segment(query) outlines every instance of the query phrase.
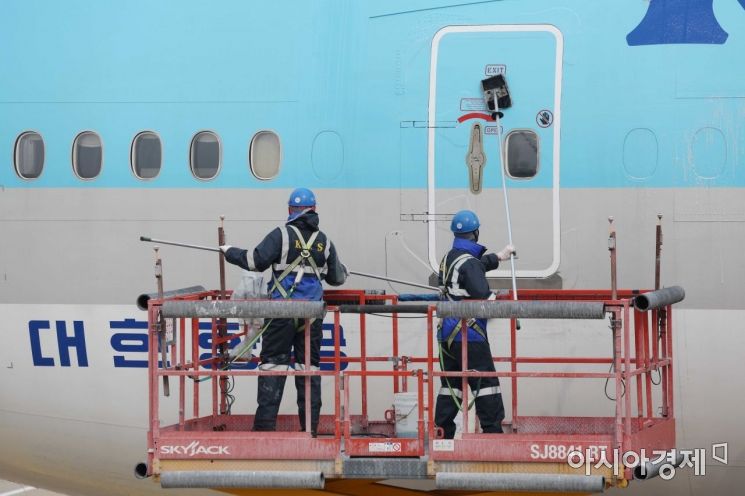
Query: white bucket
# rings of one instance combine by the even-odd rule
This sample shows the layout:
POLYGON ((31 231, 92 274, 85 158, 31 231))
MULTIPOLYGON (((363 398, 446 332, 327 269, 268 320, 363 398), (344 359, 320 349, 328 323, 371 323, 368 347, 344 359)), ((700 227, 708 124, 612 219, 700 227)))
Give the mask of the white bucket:
POLYGON ((414 438, 418 436, 418 422, 419 418, 418 403, 418 392, 402 392, 394 394, 395 430, 395 436, 405 438, 414 438))

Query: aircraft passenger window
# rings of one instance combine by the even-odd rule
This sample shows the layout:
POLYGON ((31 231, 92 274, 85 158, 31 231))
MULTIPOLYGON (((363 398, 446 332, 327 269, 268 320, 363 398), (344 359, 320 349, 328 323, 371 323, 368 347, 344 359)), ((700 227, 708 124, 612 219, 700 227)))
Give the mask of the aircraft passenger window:
POLYGON ((153 132, 145 131, 136 135, 132 143, 131 156, 131 164, 132 170, 136 177, 143 179, 151 179, 157 177, 160 171, 162 163, 162 148, 161 141, 158 135, 153 132))
POLYGON ((215 133, 207 131, 203 131, 196 134, 191 143, 190 156, 190 164, 192 172, 198 179, 208 180, 214 178, 218 174, 221 162, 221 145, 218 137, 215 133))
POLYGON ((17 175, 23 179, 36 179, 41 175, 44 163, 45 153, 43 138, 38 133, 29 131, 21 134, 16 141, 14 153, 14 164, 17 175))
POLYGON ((260 131, 254 135, 251 141, 249 149, 249 166, 252 173, 257 179, 264 180, 269 180, 274 178, 278 175, 282 157, 280 140, 278 135, 272 131, 260 131))
POLYGON ((102 142, 100 136, 94 132, 86 131, 79 134, 75 139, 73 145, 72 163, 75 174, 81 179, 88 180, 96 178, 101 172, 103 161, 103 151, 102 142))
POLYGON ((529 179, 533 177, 537 174, 539 166, 539 142, 537 134, 533 131, 529 130, 514 130, 507 134, 505 141, 506 170, 509 176, 516 179, 529 179))

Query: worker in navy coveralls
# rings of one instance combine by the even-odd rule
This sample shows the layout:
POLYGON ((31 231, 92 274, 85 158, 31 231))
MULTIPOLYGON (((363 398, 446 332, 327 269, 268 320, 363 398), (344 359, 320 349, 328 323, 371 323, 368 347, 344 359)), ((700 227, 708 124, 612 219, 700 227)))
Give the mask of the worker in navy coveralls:
MULTIPOLYGON (((262 272, 272 267, 272 279, 268 285, 270 298, 321 301, 323 295, 322 280, 334 286, 343 284, 348 274, 347 269, 340 261, 333 244, 319 228, 319 217, 316 212, 316 196, 307 188, 297 188, 291 193, 288 203, 288 220, 286 224, 271 231, 256 247, 251 254, 246 250, 229 246, 220 246, 227 261, 246 270, 262 272)), ((295 369, 305 370, 305 350, 304 319, 275 319, 270 320, 262 335, 262 341, 260 370, 288 370, 291 365, 291 352, 294 357, 295 369)), ((257 398, 258 404, 253 429, 257 431, 276 431, 276 420, 287 376, 259 376, 257 398)), ((311 380, 311 433, 316 436, 321 406, 321 376, 313 376, 311 380)), ((322 319, 315 319, 311 325, 311 370, 319 370, 322 319)), ((296 376, 297 402, 301 428, 305 431, 305 377, 296 376)))
MULTIPOLYGON (((451 224, 451 231, 455 234, 452 248, 443 259, 439 271, 439 284, 444 290, 444 298, 453 301, 468 299, 494 299, 486 278, 486 272, 498 268, 500 260, 508 260, 515 250, 510 244, 497 254, 485 254, 486 248, 478 243, 480 222, 475 213, 467 209, 454 214, 451 224)), ((484 433, 503 433, 501 423, 505 415, 498 377, 469 378, 468 382, 475 399, 476 412, 484 433)), ((441 377, 441 388, 437 397, 435 412, 435 424, 444 431, 444 438, 453 439, 456 429, 454 421, 462 401, 462 379, 454 377, 441 377)), ((442 319, 438 327, 438 340, 440 348, 441 368, 445 371, 462 371, 462 320, 456 317, 442 319)), ((467 365, 469 370, 491 372, 495 369, 486 332, 486 319, 469 319, 467 323, 467 365)))

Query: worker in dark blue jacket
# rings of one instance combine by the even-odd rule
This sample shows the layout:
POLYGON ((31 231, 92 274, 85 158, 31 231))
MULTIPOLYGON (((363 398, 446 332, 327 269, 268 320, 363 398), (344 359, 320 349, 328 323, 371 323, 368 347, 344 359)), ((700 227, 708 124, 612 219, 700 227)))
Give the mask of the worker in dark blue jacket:
MULTIPOLYGON (((452 248, 443 259, 439 271, 439 284, 444 290, 445 298, 454 301, 465 299, 494 299, 486 278, 486 272, 498 268, 500 260, 508 260, 515 250, 510 244, 497 254, 485 254, 486 248, 478 243, 480 222, 475 213, 467 210, 457 212, 451 221, 451 231, 455 234, 452 248)), ((476 411, 484 433, 502 433, 501 423, 504 418, 504 408, 497 376, 496 377, 469 378, 468 382, 475 399, 476 411)), ((435 413, 435 425, 443 429, 445 439, 453 439, 456 428, 454 421, 462 401, 462 379, 453 377, 441 377, 441 388, 437 397, 435 413)), ((462 320, 455 317, 444 318, 438 327, 438 339, 440 348, 441 368, 445 371, 462 371, 462 320)), ((495 371, 486 331, 486 319, 469 319, 467 323, 467 365, 469 370, 488 372, 495 371)), ((467 413, 467 405, 463 405, 463 414, 467 413)))
MULTIPOLYGON (((319 228, 319 218, 316 212, 316 199, 311 190, 297 187, 291 194, 288 203, 288 220, 286 224, 271 231, 256 247, 253 252, 229 246, 220 246, 227 261, 246 270, 262 272, 272 267, 272 278, 268 285, 268 291, 271 299, 321 300, 323 295, 322 280, 334 286, 343 284, 348 274, 347 269, 340 261, 333 244, 319 228)), ((262 335, 259 370, 290 370, 293 352, 296 370, 305 370, 305 348, 304 321, 295 319, 275 319, 269 321, 262 335)), ((253 429, 257 431, 276 431, 276 420, 287 376, 259 376, 257 398, 258 404, 253 429)), ((311 381, 311 433, 316 436, 321 406, 321 376, 312 376, 311 381)), ((318 319, 311 324, 311 370, 319 370, 322 329, 322 320, 318 319)), ((305 377, 296 376, 297 402, 301 427, 305 431, 305 377)))

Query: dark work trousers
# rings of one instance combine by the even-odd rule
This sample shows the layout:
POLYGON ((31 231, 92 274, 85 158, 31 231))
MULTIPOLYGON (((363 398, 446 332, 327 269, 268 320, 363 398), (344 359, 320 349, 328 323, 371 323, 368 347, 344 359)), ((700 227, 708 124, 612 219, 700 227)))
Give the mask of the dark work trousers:
MULTIPOLYGON (((294 353, 296 371, 304 369, 305 357, 305 343, 304 320, 286 319, 273 319, 262 336, 262 345, 260 370, 286 371, 290 369, 291 353, 294 353)), ((258 404, 254 424, 254 431, 276 431, 276 421, 287 376, 259 376, 258 382, 257 400, 258 404)), ((311 432, 316 433, 322 404, 321 395, 321 376, 311 377, 311 432)), ((320 348, 322 336, 322 319, 316 319, 311 325, 310 354, 312 370, 318 370, 320 358, 320 348)), ((305 377, 295 376, 298 410, 301 427, 305 429, 305 377)))
MULTIPOLYGON (((479 378, 473 377, 468 380, 472 395, 469 395, 469 404, 476 394, 475 406, 477 415, 484 433, 503 433, 501 423, 505 415, 498 377, 485 377, 479 378)), ((454 420, 458 412, 458 405, 451 395, 455 395, 459 404, 462 400, 462 377, 441 377, 441 388, 437 397, 435 413, 435 424, 443 429, 445 439, 453 439, 456 429, 454 420)), ((467 366, 470 371, 493 372, 495 369, 488 342, 480 342, 470 341, 468 345, 468 359, 467 366)), ((439 343, 442 347, 442 363, 444 371, 462 371, 462 342, 454 341, 448 350, 447 343, 439 343)), ((463 405, 464 411, 468 405, 463 405)))

